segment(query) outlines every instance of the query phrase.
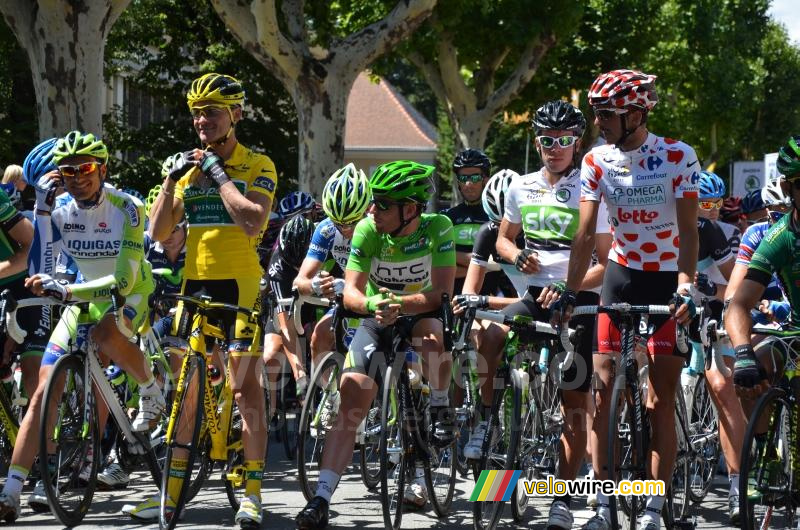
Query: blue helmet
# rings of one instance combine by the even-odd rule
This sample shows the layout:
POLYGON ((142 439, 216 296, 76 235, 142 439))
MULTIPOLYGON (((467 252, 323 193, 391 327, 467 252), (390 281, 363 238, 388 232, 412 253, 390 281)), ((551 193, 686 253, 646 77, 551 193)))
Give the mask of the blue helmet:
POLYGON ((42 142, 32 149, 25 159, 23 165, 23 173, 25 181, 30 185, 35 185, 44 174, 45 174, 58 168, 53 159, 53 150, 58 140, 57 138, 51 138, 42 142))
POLYGON ((742 203, 742 211, 745 215, 765 208, 765 204, 763 200, 761 190, 757 189, 750 192, 743 198, 742 203))
POLYGON ((305 213, 312 211, 316 203, 313 197, 309 193, 301 191, 294 192, 291 192, 281 199, 278 208, 278 214, 284 218, 288 218, 298 214, 305 213))
POLYGON ((726 189, 724 181, 719 176, 712 172, 706 171, 700 171, 699 187, 699 199, 712 199, 721 198, 725 195, 726 189))

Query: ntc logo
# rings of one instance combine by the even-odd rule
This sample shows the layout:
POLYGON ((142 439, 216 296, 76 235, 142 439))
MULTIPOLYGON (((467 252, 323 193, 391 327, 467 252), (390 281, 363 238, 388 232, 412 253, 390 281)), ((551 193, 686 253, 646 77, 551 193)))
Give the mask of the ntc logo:
POLYGON ((624 211, 619 207, 617 217, 620 222, 631 222, 634 224, 649 224, 659 216, 658 212, 651 212, 641 209, 628 212, 624 211))
POLYGON ((662 165, 663 161, 660 157, 656 156, 651 156, 647 158, 647 169, 651 171, 655 170, 656 169, 662 165))

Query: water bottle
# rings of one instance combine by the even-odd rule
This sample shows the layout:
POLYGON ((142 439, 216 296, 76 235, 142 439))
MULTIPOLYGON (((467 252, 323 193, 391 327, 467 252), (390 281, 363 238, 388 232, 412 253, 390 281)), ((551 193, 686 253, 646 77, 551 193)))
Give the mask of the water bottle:
POLYGON ((408 374, 410 387, 414 389, 418 389, 422 388, 422 377, 420 371, 421 367, 419 363, 419 357, 416 351, 411 347, 409 347, 406 352, 406 361, 408 369, 408 374))
POLYGON ((683 391, 685 403, 687 410, 687 420, 691 422, 691 415, 695 388, 704 364, 703 356, 701 348, 699 344, 692 342, 692 355, 689 364, 682 370, 681 377, 681 386, 683 391))

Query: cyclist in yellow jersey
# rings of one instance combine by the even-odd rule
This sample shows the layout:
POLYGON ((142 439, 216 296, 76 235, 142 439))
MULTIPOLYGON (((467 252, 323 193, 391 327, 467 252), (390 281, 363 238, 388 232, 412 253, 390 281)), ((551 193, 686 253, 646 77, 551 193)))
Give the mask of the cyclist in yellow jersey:
MULTIPOLYGON (((193 81, 187 96, 194 127, 204 148, 175 154, 168 160, 169 172, 150 211, 150 229, 154 240, 162 241, 168 238, 173 228, 185 213, 188 224, 186 264, 181 292, 188 295, 208 294, 215 301, 255 307, 262 273, 256 250, 261 233, 265 227, 276 187, 276 170, 270 158, 244 147, 237 141, 235 126, 242 118, 244 91, 238 80, 226 75, 209 73, 193 81)), ((260 493, 267 433, 264 396, 258 375, 262 372, 260 355, 249 356, 248 351, 253 339, 255 323, 244 316, 222 320, 225 329, 230 329, 231 384, 243 421, 242 437, 247 474, 244 498, 234 520, 243 527, 260 525, 262 517, 260 493)), ((137 519, 154 519, 158 517, 159 501, 158 495, 133 509, 130 514, 137 519)), ((180 486, 180 480, 170 480, 168 495, 174 499, 180 486)))

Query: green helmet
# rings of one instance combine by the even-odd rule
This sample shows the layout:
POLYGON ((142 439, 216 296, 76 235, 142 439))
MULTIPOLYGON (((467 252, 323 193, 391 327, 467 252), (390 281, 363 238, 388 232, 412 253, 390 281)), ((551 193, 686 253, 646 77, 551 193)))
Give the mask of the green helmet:
POLYGON ((800 177, 800 135, 793 135, 785 145, 780 148, 776 165, 778 172, 786 176, 787 180, 792 180, 800 177))
POLYGON ((355 168, 354 164, 350 163, 335 172, 328 180, 323 190, 322 197, 322 207, 325 213, 334 223, 343 224, 352 224, 362 219, 370 204, 372 195, 368 179, 363 171, 355 168))
POLYGON ((161 190, 161 184, 158 184, 150 190, 144 202, 145 206, 145 212, 146 216, 149 216, 149 212, 157 197, 161 190))
POLYGON ((423 204, 429 200, 434 192, 434 186, 432 175, 435 170, 433 166, 426 165, 411 161, 401 160, 382 164, 376 169, 370 180, 370 185, 373 195, 386 197, 400 202, 411 201, 423 204))
POLYGON ((57 141, 52 153, 53 159, 56 164, 60 163, 64 158, 82 155, 90 156, 102 160, 105 164, 108 160, 108 151, 106 146, 103 141, 97 138, 91 133, 84 134, 76 130, 69 133, 64 137, 57 141))

